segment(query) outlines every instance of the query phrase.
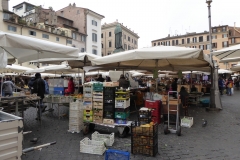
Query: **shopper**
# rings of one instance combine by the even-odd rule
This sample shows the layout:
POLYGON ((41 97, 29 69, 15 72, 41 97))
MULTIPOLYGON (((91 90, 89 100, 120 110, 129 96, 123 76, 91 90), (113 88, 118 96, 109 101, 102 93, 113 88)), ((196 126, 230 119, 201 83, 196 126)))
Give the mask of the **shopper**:
MULTIPOLYGON (((44 112, 47 106, 43 106, 43 102, 45 91, 45 83, 43 79, 42 80, 41 75, 40 73, 36 73, 35 75, 35 79, 33 83, 33 88, 32 92, 36 94, 42 99, 38 100, 40 101, 40 105, 39 103, 41 109, 41 113, 44 112)), ((40 110, 38 110, 38 118, 36 118, 36 120, 40 120, 40 110)))
POLYGON ((68 87, 65 91, 66 94, 74 94, 75 86, 73 81, 73 77, 70 77, 68 84, 68 87))
POLYGON ((97 77, 96 81, 103 82, 106 80, 102 77, 102 74, 99 74, 98 79, 97 77))
POLYGON ((232 95, 233 81, 231 77, 229 77, 227 83, 227 93, 230 97, 232 95))
POLYGON ((171 88, 172 86, 172 91, 176 91, 174 92, 173 93, 173 97, 176 98, 178 97, 176 97, 177 93, 176 95, 177 87, 177 83, 178 79, 176 77, 172 83, 171 88))
POLYGON ((126 79, 122 73, 120 76, 120 79, 118 80, 119 84, 119 88, 127 89, 130 85, 130 82, 127 80, 126 79))
POLYGON ((48 83, 49 77, 45 76, 47 77, 44 77, 45 89, 45 94, 49 94, 49 84, 48 83))
POLYGON ((218 83, 220 94, 223 95, 223 92, 224 82, 222 78, 223 77, 219 77, 218 83))
POLYGON ((112 82, 110 77, 108 76, 106 76, 106 82, 112 82))
POLYGON ((13 94, 14 87, 15 88, 16 88, 12 81, 11 81, 9 77, 7 77, 5 82, 3 82, 3 87, 2 88, 5 96, 12 96, 13 94))
POLYGON ((187 98, 189 95, 185 88, 185 87, 182 86, 179 93, 182 105, 183 106, 185 106, 187 102, 186 103, 187 98))

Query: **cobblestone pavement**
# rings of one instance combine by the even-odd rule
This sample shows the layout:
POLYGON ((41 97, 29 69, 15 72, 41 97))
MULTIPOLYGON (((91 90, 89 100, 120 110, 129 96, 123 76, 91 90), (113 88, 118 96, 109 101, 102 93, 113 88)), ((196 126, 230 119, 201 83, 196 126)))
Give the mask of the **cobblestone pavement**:
MULTIPOLYGON (((239 136, 240 130, 240 108, 239 103, 240 91, 236 91, 233 96, 222 95, 223 110, 219 112, 206 112, 204 107, 197 106, 192 106, 189 111, 190 116, 194 117, 194 125, 190 128, 182 128, 182 136, 177 136, 174 134, 163 135, 163 126, 159 124, 158 141, 158 154, 154 157, 148 157, 141 155, 131 155, 131 160, 148 160, 153 159, 170 160, 174 159, 193 160, 203 160, 207 159, 216 160, 240 160, 240 155, 239 151, 240 145, 240 140, 239 136), (209 121, 206 127, 202 127, 203 120, 202 119, 209 121)), ((55 111, 53 116, 46 114, 43 115, 42 122, 42 126, 40 127, 39 122, 35 120, 35 108, 31 108, 26 111, 25 122, 25 131, 33 130, 33 133, 24 136, 23 148, 30 147, 54 141, 58 144, 43 148, 40 152, 39 150, 27 153, 27 155, 22 156, 22 160, 94 160, 103 160, 104 156, 79 153, 80 148, 78 143, 85 137, 80 133, 71 133, 67 132, 68 128, 68 118, 64 117, 59 120, 55 111), (29 141, 35 137, 39 137, 39 140, 37 144, 33 144, 29 141)), ((108 148, 118 149, 131 152, 131 140, 129 135, 127 138, 118 138, 117 135, 113 146, 108 148)), ((67 113, 68 107, 61 107, 61 113, 67 113)), ((132 117, 136 117, 136 115, 132 115, 132 117)), ((103 131, 100 127, 99 131, 103 131)), ((90 137, 91 133, 87 136, 90 137)))

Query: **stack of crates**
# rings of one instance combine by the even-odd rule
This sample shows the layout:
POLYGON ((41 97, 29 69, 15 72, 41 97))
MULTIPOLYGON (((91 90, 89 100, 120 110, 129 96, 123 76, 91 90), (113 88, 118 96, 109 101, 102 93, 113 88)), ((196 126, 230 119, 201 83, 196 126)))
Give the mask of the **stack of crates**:
POLYGON ((141 124, 150 123, 152 120, 152 114, 151 109, 145 107, 141 107, 143 108, 140 108, 138 116, 138 120, 141 124))
POLYGON ((120 124, 127 124, 127 119, 129 118, 130 112, 130 90, 122 89, 116 89, 115 94, 115 123, 120 124))
POLYGON ((93 105, 93 84, 91 83, 84 83, 83 88, 83 106, 85 110, 84 111, 84 116, 83 118, 84 122, 92 122, 93 120, 92 110, 93 108, 92 109, 93 105))
POLYGON ((161 116, 160 118, 161 112, 161 101, 157 100, 156 101, 146 100, 145 103, 145 107, 151 109, 152 111, 152 122, 160 124, 161 122, 161 116))
POLYGON ((102 122, 106 122, 110 123, 108 122, 114 123, 114 119, 115 105, 115 92, 116 88, 114 87, 103 87, 103 92, 104 96, 103 103, 103 115, 104 121, 102 122))
POLYGON ((93 85, 97 87, 93 87, 93 122, 100 123, 104 122, 103 121, 103 85, 99 82, 98 81, 97 85, 93 85))
POLYGON ((131 153, 134 154, 141 154, 154 157, 158 152, 158 124, 156 123, 151 123, 146 126, 146 125, 137 126, 135 122, 134 121, 131 125, 131 129, 132 133, 131 138, 131 153))
POLYGON ((83 127, 83 103, 79 101, 75 102, 71 102, 70 104, 69 113, 69 132, 75 132, 79 133, 83 127))

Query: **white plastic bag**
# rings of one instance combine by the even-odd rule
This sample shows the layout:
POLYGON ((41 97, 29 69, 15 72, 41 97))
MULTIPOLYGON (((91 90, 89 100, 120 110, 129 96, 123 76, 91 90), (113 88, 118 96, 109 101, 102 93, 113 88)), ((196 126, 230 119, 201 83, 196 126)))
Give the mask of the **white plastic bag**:
POLYGON ((8 62, 7 53, 5 51, 4 49, 2 53, 0 53, 0 68, 5 68, 6 67, 8 62))
POLYGON ((231 93, 233 96, 234 92, 234 88, 231 88, 231 93))

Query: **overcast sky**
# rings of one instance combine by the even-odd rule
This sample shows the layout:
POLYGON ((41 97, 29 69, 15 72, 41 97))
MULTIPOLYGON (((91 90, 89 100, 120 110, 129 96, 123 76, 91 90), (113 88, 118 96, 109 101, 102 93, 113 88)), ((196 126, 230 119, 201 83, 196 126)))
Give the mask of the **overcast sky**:
MULTIPOLYGON (((75 2, 77 7, 82 7, 90 9, 100 14, 105 16, 101 23, 110 23, 116 21, 117 18, 118 21, 132 30, 140 36, 139 43, 139 48, 147 47, 151 46, 151 41, 154 40, 166 37, 167 35, 184 34, 187 32, 199 32, 208 31, 208 12, 206 0, 132 0, 69 0, 24 0, 34 5, 41 5, 45 8, 52 7, 55 11, 65 7, 71 3, 75 2)), ((240 13, 239 8, 240 0, 213 0, 211 9, 212 13, 212 26, 225 25, 234 26, 234 22, 236 22, 236 26, 240 27, 240 13)), ((9 9, 11 12, 13 6, 23 2, 23 0, 9 0, 9 9)))

